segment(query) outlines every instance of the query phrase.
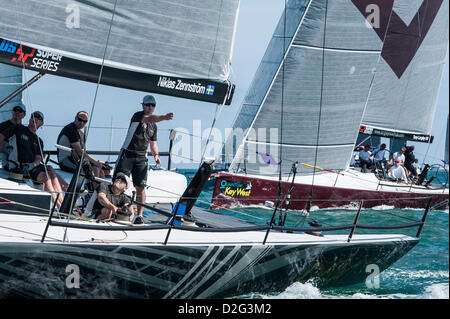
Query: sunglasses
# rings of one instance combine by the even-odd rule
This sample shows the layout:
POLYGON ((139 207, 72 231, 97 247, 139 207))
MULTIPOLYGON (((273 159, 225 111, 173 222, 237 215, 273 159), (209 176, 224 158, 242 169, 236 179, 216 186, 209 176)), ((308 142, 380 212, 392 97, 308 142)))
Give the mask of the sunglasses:
POLYGON ((144 106, 149 107, 155 107, 156 105, 152 103, 147 103, 149 104, 143 104, 144 106))
POLYGON ((32 115, 33 119, 37 119, 38 120, 43 121, 42 117, 38 115, 33 115, 35 114, 32 115))
POLYGON ((16 112, 20 113, 24 113, 24 110, 18 107, 13 108, 13 111, 16 112))
POLYGON ((86 123, 89 121, 87 120, 85 120, 79 117, 77 117, 77 119, 79 122, 86 123))
POLYGON ((118 181, 119 180, 124 183, 127 184, 127 180, 126 179, 122 177, 118 177, 118 181))

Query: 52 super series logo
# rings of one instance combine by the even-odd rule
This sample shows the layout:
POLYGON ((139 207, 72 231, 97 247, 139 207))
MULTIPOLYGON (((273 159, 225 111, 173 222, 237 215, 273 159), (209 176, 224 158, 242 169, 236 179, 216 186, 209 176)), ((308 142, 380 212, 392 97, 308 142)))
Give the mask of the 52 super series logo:
POLYGON ((45 71, 55 72, 58 71, 59 63, 61 62, 62 56, 48 51, 27 47, 15 42, 3 39, 0 43, 0 54, 2 51, 4 52, 12 54, 13 56, 10 61, 23 64, 25 67, 45 71))

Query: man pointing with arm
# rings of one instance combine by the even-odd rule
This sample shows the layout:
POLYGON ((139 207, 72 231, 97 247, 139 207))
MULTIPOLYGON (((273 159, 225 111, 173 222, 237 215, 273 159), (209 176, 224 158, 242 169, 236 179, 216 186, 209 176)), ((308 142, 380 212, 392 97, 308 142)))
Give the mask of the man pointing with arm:
MULTIPOLYGON (((128 176, 132 175, 133 184, 136 190, 136 199, 138 202, 145 203, 146 196, 145 189, 147 178, 147 172, 148 164, 147 152, 149 144, 157 166, 161 164, 158 151, 157 140, 157 127, 155 123, 166 120, 171 120, 173 117, 173 113, 168 113, 164 115, 154 115, 153 113, 156 107, 156 100, 152 95, 148 95, 143 98, 142 105, 143 111, 137 112, 132 116, 126 138, 122 147, 115 170, 114 175, 121 172, 128 176)), ((142 222, 143 207, 138 205, 138 216, 140 216, 138 223, 142 222)))

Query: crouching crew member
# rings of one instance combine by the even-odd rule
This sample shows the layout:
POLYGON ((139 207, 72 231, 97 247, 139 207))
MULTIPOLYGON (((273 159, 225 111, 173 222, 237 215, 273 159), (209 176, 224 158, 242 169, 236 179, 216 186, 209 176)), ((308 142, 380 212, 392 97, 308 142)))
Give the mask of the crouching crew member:
POLYGON ((99 184, 99 186, 97 190, 98 194, 92 210, 94 217, 100 220, 109 219, 116 217, 120 214, 128 216, 128 220, 131 222, 134 216, 131 204, 131 199, 124 193, 131 184, 131 182, 127 176, 122 173, 118 173, 112 185, 103 182, 99 184))

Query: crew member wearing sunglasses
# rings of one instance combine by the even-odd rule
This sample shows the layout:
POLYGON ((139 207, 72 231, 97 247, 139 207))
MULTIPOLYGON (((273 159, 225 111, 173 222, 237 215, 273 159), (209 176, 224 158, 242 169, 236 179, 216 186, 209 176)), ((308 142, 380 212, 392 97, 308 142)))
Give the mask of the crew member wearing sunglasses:
MULTIPOLYGON (((142 111, 135 113, 131 119, 129 128, 116 165, 114 174, 121 172, 128 176, 132 176, 133 184, 136 190, 136 199, 138 202, 145 203, 146 196, 145 189, 147 182, 147 176, 148 164, 147 151, 149 145, 157 167, 161 164, 158 152, 157 139, 157 127, 155 123, 160 121, 171 120, 173 117, 173 113, 168 113, 164 115, 157 115, 153 114, 156 107, 156 100, 152 95, 148 95, 143 98, 142 104, 142 111)), ((138 215, 134 223, 143 223, 142 215, 144 207, 138 206, 138 215)))
POLYGON ((13 107, 12 112, 12 118, 1 123, 0 124, 0 133, 4 131, 9 128, 9 127, 15 125, 20 124, 22 123, 22 119, 25 117, 26 113, 26 109, 25 105, 19 102, 13 107))
MULTIPOLYGON (((58 162, 61 169, 68 172, 75 172, 82 155, 82 151, 85 146, 85 135, 83 131, 88 121, 88 113, 85 111, 79 111, 76 115, 74 121, 65 126, 61 131, 57 139, 57 144, 71 148, 73 152, 69 152, 64 150, 58 149, 58 162)), ((105 177, 102 167, 105 163, 102 161, 96 159, 86 153, 85 157, 92 163, 94 175, 101 178, 105 177)), ((98 187, 97 186, 94 182, 94 187, 98 187)))
MULTIPOLYGON (((26 113, 26 109, 25 105, 20 102, 16 103, 12 110, 12 118, 1 123, 0 124, 0 133, 1 133, 10 127, 22 123, 22 119, 25 117, 26 113)), ((4 153, 0 153, 0 160, 2 164, 2 167, 7 167, 8 165, 7 158, 4 153)), ((8 148, 7 144, 5 147, 8 148)))
MULTIPOLYGON (((63 201, 63 190, 60 183, 61 178, 56 173, 51 166, 45 166, 41 163, 44 146, 42 140, 36 134, 37 130, 44 124, 44 116, 40 111, 36 111, 31 114, 28 126, 20 124, 11 126, 0 134, 0 151, 7 153, 8 161, 12 165, 6 170, 13 170, 22 169, 24 173, 28 173, 29 177, 34 181, 38 183, 44 184, 44 190, 51 193, 53 201, 55 201, 59 192, 60 195, 56 204, 59 209, 63 201), (4 148, 4 143, 7 138, 12 146, 12 150, 8 151, 4 148)), ((65 192, 67 189, 67 183, 63 186, 65 192)))

